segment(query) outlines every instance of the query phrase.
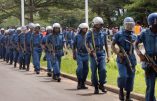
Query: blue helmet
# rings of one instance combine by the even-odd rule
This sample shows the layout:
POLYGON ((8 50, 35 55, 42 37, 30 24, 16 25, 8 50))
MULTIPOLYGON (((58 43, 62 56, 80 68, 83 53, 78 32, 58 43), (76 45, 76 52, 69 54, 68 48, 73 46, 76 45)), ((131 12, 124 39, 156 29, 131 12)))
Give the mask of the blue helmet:
POLYGON ((134 19, 131 17, 127 17, 125 18, 123 23, 132 22, 134 23, 134 19))
POLYGON ((157 24, 157 13, 151 13, 148 17, 147 19, 148 25, 152 25, 157 24))
POLYGON ((126 17, 123 22, 124 28, 124 29, 129 31, 133 31, 134 25, 135 27, 135 22, 133 18, 131 17, 126 17))

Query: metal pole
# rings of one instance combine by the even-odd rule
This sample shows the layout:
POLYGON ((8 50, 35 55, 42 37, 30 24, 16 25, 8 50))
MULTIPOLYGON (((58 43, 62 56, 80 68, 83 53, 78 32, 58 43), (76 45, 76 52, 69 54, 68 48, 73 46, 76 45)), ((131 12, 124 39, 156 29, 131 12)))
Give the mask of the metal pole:
POLYGON ((88 25, 88 0, 85 0, 85 21, 88 25))
POLYGON ((21 23, 23 27, 25 25, 24 12, 24 0, 21 0, 21 23))

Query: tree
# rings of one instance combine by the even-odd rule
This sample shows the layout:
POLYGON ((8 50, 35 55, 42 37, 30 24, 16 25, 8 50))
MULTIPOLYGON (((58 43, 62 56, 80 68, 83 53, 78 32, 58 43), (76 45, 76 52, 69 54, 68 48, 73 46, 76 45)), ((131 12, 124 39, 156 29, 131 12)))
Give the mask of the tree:
POLYGON ((131 16, 135 18, 135 20, 138 20, 142 22, 144 26, 145 25, 146 27, 147 23, 147 16, 151 13, 157 11, 156 6, 157 8, 157 1, 155 0, 133 0, 133 3, 124 7, 127 9, 128 9, 127 15, 131 16))

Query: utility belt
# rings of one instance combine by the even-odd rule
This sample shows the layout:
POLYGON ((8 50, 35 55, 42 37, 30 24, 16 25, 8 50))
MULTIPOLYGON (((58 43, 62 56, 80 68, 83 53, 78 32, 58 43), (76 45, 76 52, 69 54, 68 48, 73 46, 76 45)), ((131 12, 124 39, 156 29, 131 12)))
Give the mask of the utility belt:
POLYGON ((95 47, 95 50, 98 51, 103 51, 104 50, 103 47, 95 47))
POLYGON ((63 49, 60 47, 55 47, 55 50, 59 51, 63 49))
POLYGON ((84 54, 88 53, 87 50, 80 49, 79 48, 78 53, 83 53, 84 54))
POLYGON ((41 45, 37 44, 36 44, 34 45, 33 46, 33 47, 40 48, 41 48, 41 45))
POLYGON ((26 44, 27 47, 30 47, 30 44, 26 44))
POLYGON ((20 44, 20 47, 24 48, 24 44, 20 44))
POLYGON ((88 56, 88 53, 78 53, 80 52, 76 53, 81 56, 88 56))

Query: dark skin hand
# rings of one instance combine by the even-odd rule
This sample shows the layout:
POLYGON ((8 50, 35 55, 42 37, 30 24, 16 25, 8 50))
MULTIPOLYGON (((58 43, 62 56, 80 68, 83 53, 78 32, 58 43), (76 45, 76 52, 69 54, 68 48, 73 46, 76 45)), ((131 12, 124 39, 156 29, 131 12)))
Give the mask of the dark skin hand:
POLYGON ((113 41, 111 45, 111 48, 115 54, 116 54, 120 57, 123 58, 125 56, 123 54, 117 51, 116 46, 115 48, 116 43, 113 41))
POLYGON ((139 49, 139 45, 138 47, 139 44, 136 40, 135 43, 135 49, 137 53, 137 54, 142 62, 143 61, 145 60, 145 56, 143 55, 139 49))

